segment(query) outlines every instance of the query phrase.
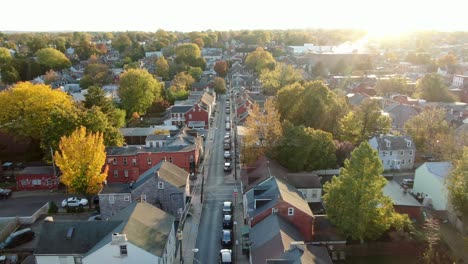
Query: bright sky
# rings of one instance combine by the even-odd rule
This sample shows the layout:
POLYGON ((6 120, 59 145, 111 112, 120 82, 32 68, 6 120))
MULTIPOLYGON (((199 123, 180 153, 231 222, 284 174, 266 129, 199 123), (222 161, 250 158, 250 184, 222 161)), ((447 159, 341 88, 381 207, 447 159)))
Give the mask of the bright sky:
POLYGON ((276 29, 319 28, 358 28, 367 30, 378 35, 394 34, 413 30, 428 29, 447 31, 458 30, 468 31, 468 17, 466 13, 468 0, 395 0, 391 1, 371 0, 290 0, 286 1, 276 0, 232 0, 228 1, 212 0, 134 0, 130 1, 86 0, 74 1, 52 0, 22 0, 20 1, 7 1, 1 4, 0 31, 14 30, 29 31, 130 31, 134 30, 145 31, 155 31, 160 28, 170 31, 199 31, 203 30, 276 29))

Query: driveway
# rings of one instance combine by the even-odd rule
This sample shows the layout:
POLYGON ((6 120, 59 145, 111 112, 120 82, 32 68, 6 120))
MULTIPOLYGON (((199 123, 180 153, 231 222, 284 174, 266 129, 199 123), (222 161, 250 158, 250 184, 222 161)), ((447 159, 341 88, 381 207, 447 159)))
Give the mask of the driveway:
POLYGON ((16 197, 14 192, 12 197, 8 199, 4 199, 0 200, 0 217, 28 216, 30 216, 48 202, 53 200, 60 208, 61 201, 71 195, 62 193, 34 193, 29 196, 16 197))

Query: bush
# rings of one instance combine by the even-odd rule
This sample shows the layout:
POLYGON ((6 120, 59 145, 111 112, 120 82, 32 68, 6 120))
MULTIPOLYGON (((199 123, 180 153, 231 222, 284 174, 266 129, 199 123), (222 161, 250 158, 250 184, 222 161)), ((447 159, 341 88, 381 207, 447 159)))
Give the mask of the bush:
POLYGON ((56 204, 54 203, 56 202, 50 201, 49 204, 48 214, 54 214, 58 212, 58 208, 56 204))

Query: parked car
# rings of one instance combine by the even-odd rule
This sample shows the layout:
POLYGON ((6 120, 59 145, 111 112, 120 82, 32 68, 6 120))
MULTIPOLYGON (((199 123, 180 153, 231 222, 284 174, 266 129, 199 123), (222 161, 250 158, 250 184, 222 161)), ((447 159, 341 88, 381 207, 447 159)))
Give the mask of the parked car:
POLYGON ((84 198, 74 197, 69 197, 71 198, 64 199, 61 204, 62 207, 82 207, 88 205, 88 200, 84 198))
POLYGON ((224 154, 224 158, 226 159, 230 159, 231 158, 231 154, 230 151, 225 151, 224 154))
POLYGON ((11 196, 12 192, 12 190, 10 189, 6 189, 0 188, 0 199, 6 199, 11 196))
POLYGON ((233 236, 232 230, 223 229, 222 232, 221 244, 223 248, 231 247, 232 246, 233 236))
POLYGON ((230 172, 232 169, 231 163, 229 162, 225 162, 224 165, 224 171, 226 172, 230 172))
POLYGON ((412 179, 403 179, 401 183, 401 186, 409 188, 413 188, 414 182, 414 180, 412 179))
POLYGON ((223 229, 231 229, 232 231, 233 226, 233 222, 232 215, 224 215, 223 218, 223 229))
POLYGON ((219 263, 222 264, 229 264, 233 263, 232 260, 232 250, 230 249, 222 249, 220 250, 219 259, 219 263))
POLYGON ((6 239, 4 242, 0 243, 0 249, 14 248, 15 247, 30 241, 34 238, 35 234, 31 229, 32 228, 24 228, 26 229, 22 229, 10 234, 6 239))
POLYGON ((224 215, 233 215, 233 206, 232 202, 228 201, 224 201, 226 202, 223 202, 223 206, 222 213, 224 215))
POLYGON ((230 150, 231 149, 231 145, 230 142, 225 143, 227 142, 224 143, 224 148, 223 146, 224 150, 230 150))
POLYGON ((226 122, 226 130, 229 131, 231 130, 231 126, 230 123, 226 122))

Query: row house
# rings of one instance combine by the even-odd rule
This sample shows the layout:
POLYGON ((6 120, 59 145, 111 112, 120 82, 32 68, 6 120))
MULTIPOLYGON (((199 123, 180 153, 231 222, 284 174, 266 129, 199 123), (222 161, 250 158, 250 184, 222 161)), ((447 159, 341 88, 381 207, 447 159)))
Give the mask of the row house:
POLYGON ((27 167, 21 171, 15 176, 16 182, 16 190, 20 191, 37 190, 56 190, 59 182, 56 176, 57 175, 54 170, 53 166, 45 166, 41 167, 27 167))
POLYGON ((382 162, 384 170, 408 170, 413 169, 416 152, 416 149, 413 142, 409 136, 403 136, 385 135, 381 134, 370 139, 369 143, 373 149, 377 151, 382 162))
POLYGON ((165 136, 165 138, 155 136, 147 139, 145 146, 113 147, 106 148, 107 156, 107 161, 108 171, 107 182, 130 182, 134 181, 144 172, 151 168, 162 160, 166 160, 191 173, 196 173, 200 159, 203 154, 203 139, 195 132, 191 132, 184 129, 175 136, 171 137, 165 136))
POLYGON ((181 127, 186 126, 193 128, 203 128, 208 129, 210 117, 211 117, 214 110, 215 104, 215 96, 207 92, 192 92, 188 100, 176 102, 177 103, 168 109, 169 114, 170 118, 165 121, 165 123, 181 127))

